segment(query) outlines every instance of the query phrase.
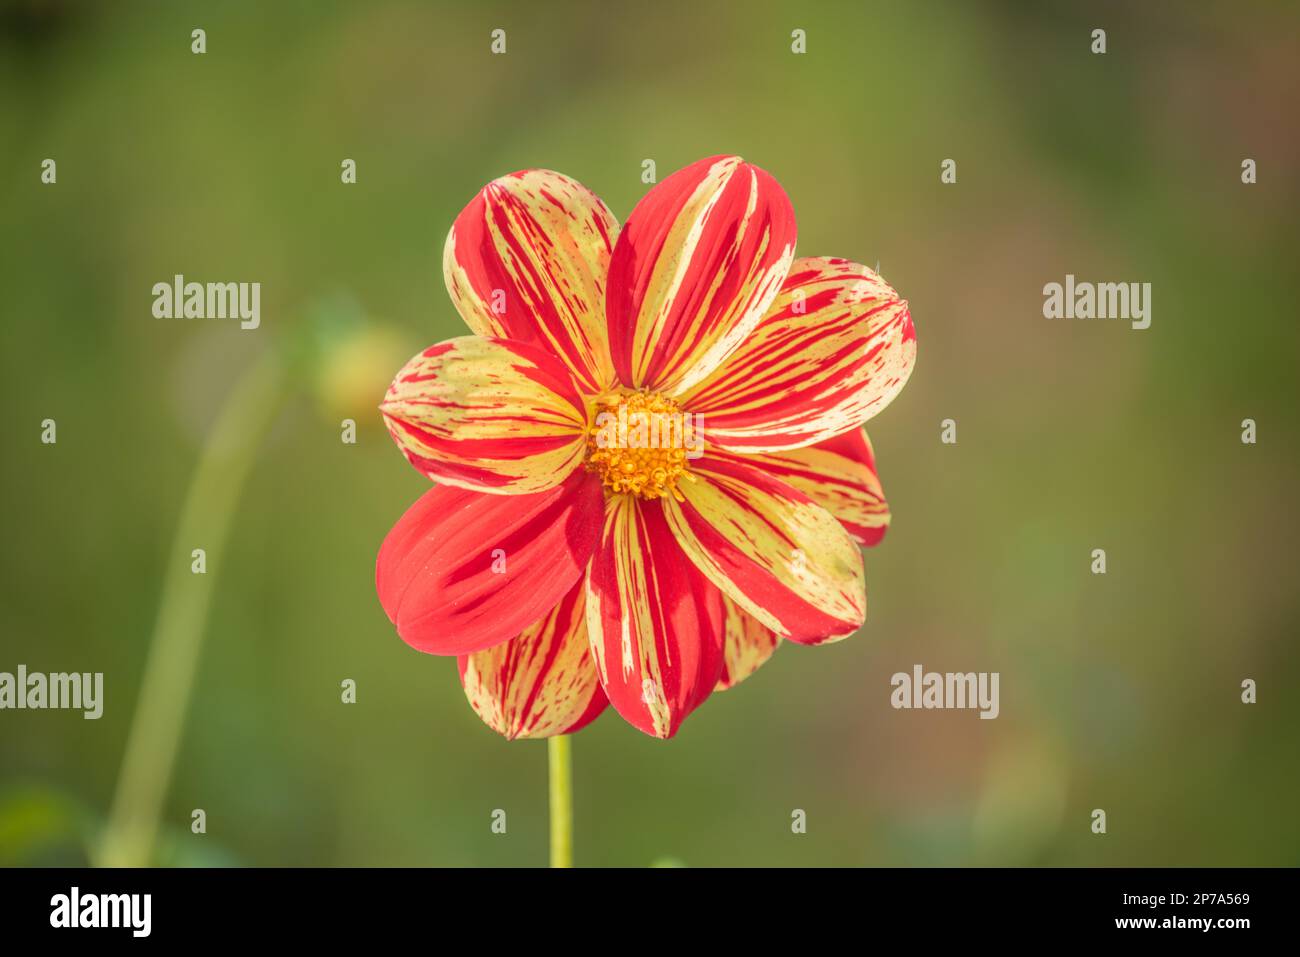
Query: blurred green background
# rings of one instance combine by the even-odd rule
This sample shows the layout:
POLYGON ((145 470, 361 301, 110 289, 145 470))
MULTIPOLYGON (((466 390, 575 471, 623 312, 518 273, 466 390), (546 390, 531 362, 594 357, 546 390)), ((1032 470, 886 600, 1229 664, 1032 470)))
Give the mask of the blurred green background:
POLYGON ((739 689, 712 698, 667 745, 641 735, 610 712, 574 739, 579 864, 967 865, 1300 864, 1296 549, 1298 484, 1296 266, 1300 147, 1296 8, 1283 5, 929 3, 733 5, 699 0, 681 4, 7 3, 0 7, 0 250, 4 549, 0 580, 0 671, 104 671, 106 713, 0 711, 0 863, 81 863, 110 806, 183 498, 206 434, 232 385, 262 351, 314 341, 314 316, 353 314, 374 337, 368 352, 337 351, 300 379, 261 446, 225 547, 207 556, 215 592, 164 821, 159 861, 279 865, 534 865, 546 862, 546 746, 498 739, 467 707, 451 660, 419 655, 396 638, 373 593, 374 554, 390 525, 428 485, 395 451, 373 407, 403 358, 463 329, 443 289, 439 257, 450 221, 489 178, 530 165, 565 171, 600 193, 621 221, 643 193, 642 160, 655 159, 660 177, 702 156, 736 151, 778 177, 799 215, 799 251, 872 263, 912 302, 920 359, 908 388, 870 427, 895 525, 867 557, 869 622, 853 640, 817 649, 787 646, 739 689), (1001 672, 1001 715, 891 710, 889 676, 919 663, 932 670, 1001 672), (1083 280, 1152 282, 1152 326, 1044 320, 1041 288, 1069 272, 1083 280), (151 285, 173 277, 262 282, 262 325, 153 319, 151 285), (357 408, 359 443, 339 442, 342 408, 357 408), (1091 549, 1107 549, 1108 575, 1089 573, 1091 549), (491 29, 507 30, 507 55, 489 54, 491 29), (1092 28, 1107 29, 1108 53, 1089 53, 1092 28), (40 444, 43 418, 57 419, 58 445, 40 444), (1090 833, 1091 809, 1107 810, 1108 834, 1090 833), (1242 679, 1258 681, 1259 703, 1239 702, 1242 679), (1244 157, 1258 161, 1258 185, 1240 183, 1244 157), (40 184, 43 158, 57 159, 57 185, 40 184), (958 444, 939 443, 943 418, 958 422, 958 444), (194 807, 206 809, 208 834, 189 833, 194 807), (357 160, 358 183, 340 184, 342 159, 357 160), (1258 421, 1258 445, 1239 441, 1245 417, 1258 421), (942 159, 957 160, 957 184, 940 184, 942 159), (207 54, 189 52, 193 28, 207 30, 207 54), (357 681, 357 704, 340 703, 342 679, 357 681), (791 810, 807 811, 807 834, 791 834, 791 810), (794 28, 807 31, 807 54, 791 54, 794 28), (489 829, 496 808, 509 814, 505 836, 489 829))

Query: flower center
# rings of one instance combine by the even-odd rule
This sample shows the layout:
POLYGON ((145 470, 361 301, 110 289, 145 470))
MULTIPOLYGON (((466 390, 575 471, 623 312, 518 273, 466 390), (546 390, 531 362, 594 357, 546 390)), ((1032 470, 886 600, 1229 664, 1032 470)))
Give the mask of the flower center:
POLYGON ((679 480, 694 481, 688 469, 688 459, 702 451, 702 438, 693 415, 681 412, 676 403, 661 394, 643 391, 601 396, 595 402, 587 439, 587 468, 600 476, 605 487, 614 493, 631 493, 646 499, 655 499, 670 495, 679 501, 685 500, 677 485, 679 480))

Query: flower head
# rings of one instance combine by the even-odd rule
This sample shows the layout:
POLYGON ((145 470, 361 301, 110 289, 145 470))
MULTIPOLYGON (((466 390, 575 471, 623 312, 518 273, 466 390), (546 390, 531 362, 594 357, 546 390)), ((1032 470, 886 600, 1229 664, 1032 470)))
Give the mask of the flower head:
POLYGON ((578 730, 609 704, 645 733, 668 738, 709 694, 736 684, 767 660, 781 638, 811 645, 853 634, 866 618, 861 546, 879 542, 890 520, 863 425, 900 392, 916 360, 915 334, 906 302, 870 268, 841 259, 794 258, 795 222, 788 198, 769 173, 727 155, 695 162, 649 190, 621 228, 592 192, 559 173, 529 169, 490 182, 456 219, 445 246, 444 272, 451 299, 473 333, 426 348, 399 372, 381 406, 390 433, 411 464, 438 483, 401 517, 379 551, 376 580, 381 603, 404 641, 429 654, 456 655, 468 700, 485 722, 507 737, 544 737, 578 730))

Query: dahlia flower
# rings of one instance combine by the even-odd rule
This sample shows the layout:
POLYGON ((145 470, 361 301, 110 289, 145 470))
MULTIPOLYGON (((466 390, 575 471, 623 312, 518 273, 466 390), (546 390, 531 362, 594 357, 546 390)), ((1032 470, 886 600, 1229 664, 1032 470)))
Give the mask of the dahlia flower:
POLYGON ((844 638, 862 626, 866 609, 861 546, 879 542, 890 519, 863 424, 897 396, 913 368, 917 346, 907 303, 869 267, 837 258, 795 258, 795 220, 788 197, 770 174, 731 155, 700 160, 652 187, 621 227, 597 195, 560 173, 527 169, 490 182, 455 220, 445 246, 443 269, 450 297, 472 333, 432 345, 401 368, 380 407, 388 429, 410 464, 437 483, 400 518, 379 551, 376 578, 380 601, 403 641, 426 653, 456 656, 468 702, 489 726, 509 738, 571 734, 608 706, 644 733, 667 739, 713 691, 733 687, 767 660, 781 639, 812 645, 844 638), (645 423, 664 423, 660 441, 645 441, 645 423))

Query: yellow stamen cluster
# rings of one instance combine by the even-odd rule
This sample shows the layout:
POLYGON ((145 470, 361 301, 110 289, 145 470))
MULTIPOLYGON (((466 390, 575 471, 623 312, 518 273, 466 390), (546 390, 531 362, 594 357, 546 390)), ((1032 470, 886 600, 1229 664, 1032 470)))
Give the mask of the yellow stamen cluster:
POLYGON ((605 487, 615 493, 630 493, 646 499, 656 499, 671 495, 679 502, 685 499, 677 487, 678 480, 694 480, 688 470, 687 452, 682 439, 684 426, 679 408, 671 399, 657 393, 638 391, 599 398, 593 408, 592 423, 588 428, 586 467, 599 475, 605 487))

